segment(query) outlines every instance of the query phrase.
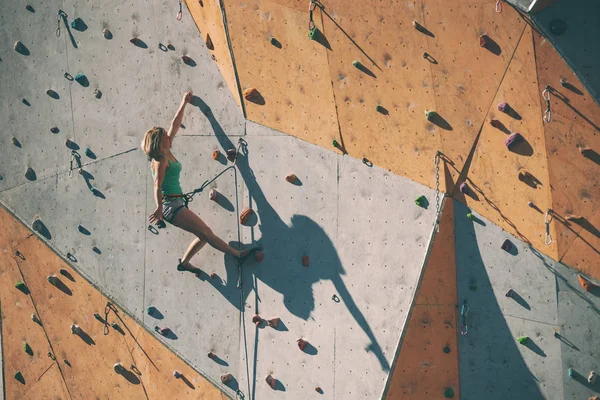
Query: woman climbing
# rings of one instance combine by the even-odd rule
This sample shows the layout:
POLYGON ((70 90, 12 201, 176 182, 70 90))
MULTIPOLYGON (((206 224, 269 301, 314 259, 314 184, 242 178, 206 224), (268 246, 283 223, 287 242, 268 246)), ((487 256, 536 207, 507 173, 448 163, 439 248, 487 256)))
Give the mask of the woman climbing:
POLYGON ((172 121, 168 133, 161 127, 154 126, 145 133, 141 146, 151 162, 151 167, 154 183, 154 198, 157 205, 156 210, 148 217, 151 224, 164 220, 188 232, 193 233, 196 237, 192 242, 177 266, 178 271, 192 270, 190 263, 191 258, 207 243, 216 249, 232 256, 242 261, 259 249, 257 245, 253 246, 244 250, 238 250, 229 245, 219 238, 213 232, 198 215, 188 209, 179 180, 182 167, 181 163, 171 153, 172 142, 181 124, 186 104, 192 100, 193 96, 191 92, 186 92, 175 116, 172 121))

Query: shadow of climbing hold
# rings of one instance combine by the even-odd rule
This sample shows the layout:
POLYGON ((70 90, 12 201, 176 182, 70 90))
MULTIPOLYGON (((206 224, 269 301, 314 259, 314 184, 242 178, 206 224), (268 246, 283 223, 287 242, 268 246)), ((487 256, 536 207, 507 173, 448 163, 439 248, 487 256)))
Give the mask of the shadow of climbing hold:
POLYGON ((14 50, 20 54, 25 56, 29 56, 31 54, 29 50, 22 42, 18 41, 14 43, 14 50))
POLYGON ((131 43, 140 48, 146 49, 148 48, 147 44, 144 41, 137 37, 132 37, 130 40, 131 43))
POLYGON ((156 307, 152 306, 148 306, 146 309, 147 314, 156 319, 160 319, 159 320, 164 318, 164 316, 156 307))
POLYGON ((28 100, 24 99, 23 98, 22 103, 27 106, 31 106, 31 105, 28 100))
POLYGON ((140 379, 132 372, 126 369, 120 364, 122 363, 116 363, 113 367, 116 373, 122 376, 131 383, 137 385, 141 383, 140 379))
POLYGON ((441 116, 436 112, 434 111, 427 111, 426 109, 425 114, 427 121, 428 121, 442 129, 446 130, 451 131, 453 130, 452 126, 441 116))
POLYGON ((467 214, 467 218, 472 221, 482 226, 486 226, 485 222, 470 212, 468 213, 467 214))
POLYGON ((157 326, 155 326, 154 330, 162 336, 169 339, 174 340, 178 339, 177 335, 171 330, 168 328, 161 328, 157 326))
POLYGON ((22 148, 22 146, 20 142, 17 138, 13 137, 11 137, 11 141, 13 144, 14 145, 19 148, 22 148))
POLYGON ((252 226, 256 224, 257 222, 257 218, 255 212, 250 208, 246 208, 241 214, 239 219, 240 223, 241 224, 247 226, 252 226))
POLYGON ((84 87, 89 87, 89 82, 87 78, 84 74, 80 73, 79 73, 75 76, 74 80, 84 87))
POLYGON ((54 127, 50 128, 51 133, 56 134, 58 134, 60 131, 61 130, 57 127, 54 127))
POLYGON ((491 125, 495 128, 500 130, 504 133, 506 134, 510 134, 510 130, 500 121, 496 119, 490 119, 490 125, 491 125))
POLYGON ((34 170, 30 167, 26 170, 25 177, 30 181, 35 181, 37 178, 37 176, 34 170))
POLYGON ((79 145, 78 145, 70 139, 67 138, 65 141, 65 146, 70 149, 73 150, 78 150, 80 149, 79 145))
POLYGON ((96 154, 91 150, 92 149, 86 148, 84 152, 84 153, 88 158, 96 160, 97 158, 96 154))
POLYGON ((243 97, 249 102, 251 102, 258 105, 263 105, 265 104, 265 100, 258 90, 255 88, 248 88, 243 91, 243 97))
POLYGON ((376 78, 376 76, 370 69, 363 65, 360 61, 356 60, 354 60, 352 64, 356 68, 360 71, 374 78, 376 78))
POLYGON ((426 197, 422 195, 415 200, 415 204, 420 207, 427 209, 429 205, 429 202, 426 197))
POLYGON ((35 218, 33 222, 32 223, 32 229, 48 240, 52 240, 52 236, 49 231, 45 225, 39 218, 35 218))
POLYGON ((564 79, 560 79, 560 82, 563 87, 580 96, 584 94, 583 92, 572 84, 568 82, 564 79))
POLYGON ((46 92, 47 95, 54 99, 60 99, 60 98, 59 94, 55 91, 51 89, 48 89, 46 92))
POLYGON ((523 156, 531 156, 533 153, 533 148, 525 138, 519 133, 515 132, 505 139, 505 145, 509 151, 510 151, 523 156))
POLYGON ((508 115, 517 120, 521 120, 522 118, 519 113, 506 102, 502 102, 497 106, 498 110, 508 115))
POLYGON ((91 235, 91 232, 81 225, 78 226, 78 231, 83 234, 88 236, 91 235))
POLYGON ((28 4, 27 6, 26 4, 26 10, 30 12, 35 13, 35 10, 33 6, 32 8, 32 6, 28 4))
POLYGON ((75 282, 75 278, 73 276, 70 272, 63 268, 61 268, 59 272, 60 272, 61 276, 62 275, 68 279, 73 282, 75 282))
POLYGON ((521 306, 527 310, 531 310, 531 306, 529 304, 522 296, 512 289, 508 289, 510 290, 506 293, 506 297, 510 297, 511 298, 521 306))
POLYGON ((363 164, 364 164, 369 167, 373 167, 373 163, 369 160, 366 158, 362 158, 362 160, 363 164))
POLYGON ((446 346, 443 348, 443 352, 446 354, 448 354, 452 351, 451 350, 450 346, 446 346))
POLYGON ((194 59, 187 55, 183 55, 182 54, 181 59, 183 62, 185 64, 191 67, 196 67, 197 65, 197 64, 194 59))
POLYGON ((82 32, 86 31, 88 28, 87 24, 80 18, 76 18, 70 23, 71 28, 77 31, 82 32))
POLYGON ((600 291, 600 286, 597 285, 593 283, 588 279, 582 275, 578 273, 578 281, 581 287, 587 292, 594 294, 598 296, 600 291))
POLYGON ((96 344, 94 340, 84 331, 77 325, 73 324, 71 327, 71 331, 74 335, 78 336, 88 345, 94 345, 96 344))
MULTIPOLYGON (((231 201, 221 194, 217 192, 216 200, 215 198, 214 200, 215 202, 224 209, 228 211, 233 212, 235 209, 231 201)), ((214 189, 211 189, 211 193, 212 193, 214 189)))
POLYGON ((387 109, 380 105, 377 105, 376 107, 376 111, 384 115, 388 115, 389 113, 389 111, 387 109))
POLYGON ((269 40, 272 45, 277 48, 280 49, 282 48, 282 44, 276 38, 272 37, 271 36, 269 40))
POLYGON ((437 60, 431 55, 429 53, 425 52, 423 54, 423 58, 430 62, 434 64, 438 64, 437 60))
POLYGON ((20 281, 15 284, 15 288, 16 288, 26 295, 30 294, 30 290, 29 289, 24 282, 20 281))
POLYGON ((590 148, 580 148, 580 153, 586 158, 590 160, 599 165, 600 165, 600 154, 590 148))
POLYGON ((422 25, 416 21, 413 20, 412 25, 416 30, 431 37, 435 37, 435 35, 430 31, 422 25))
POLYGON ((521 168, 518 173, 518 177, 520 181, 535 189, 539 186, 541 186, 541 183, 537 178, 527 171, 525 169, 521 168))
POLYGON ((21 372, 19 371, 17 371, 14 376, 16 380, 20 382, 20 383, 24 385, 25 384, 25 380, 21 372))
POLYGON ((309 29, 308 37, 312 40, 318 43, 324 47, 328 50, 331 50, 331 46, 325 35, 316 27, 314 29, 310 30, 309 29))
POLYGON ((500 47, 496 41, 495 41, 490 37, 486 34, 484 34, 479 37, 479 43, 481 47, 486 49, 492 53, 496 55, 500 55, 502 52, 500 47))
POLYGON ((229 366, 229 364, 224 360, 212 352, 210 352, 208 357, 216 363, 222 366, 229 366))
POLYGON ((125 334, 125 333, 121 327, 116 323, 112 323, 111 326, 114 330, 118 332, 124 336, 125 334))
POLYGON ((103 36, 105 39, 110 40, 113 38, 113 34, 112 33, 108 28, 104 28, 102 32, 103 36))
POLYGON ((48 282, 52 284, 52 285, 56 287, 64 293, 70 296, 72 296, 72 292, 56 275, 52 275, 47 277, 48 282))

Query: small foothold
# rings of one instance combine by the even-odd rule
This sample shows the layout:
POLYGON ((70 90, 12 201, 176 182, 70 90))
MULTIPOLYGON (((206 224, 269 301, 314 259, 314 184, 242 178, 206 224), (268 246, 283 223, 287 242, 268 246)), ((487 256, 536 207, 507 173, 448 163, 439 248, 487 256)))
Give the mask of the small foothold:
POLYGON ((523 345, 527 345, 529 341, 529 337, 525 336, 520 336, 522 337, 518 337, 517 340, 518 343, 523 345))
POLYGON ((306 347, 308 343, 308 342, 301 338, 299 339, 297 339, 297 343, 298 347, 300 350, 304 350, 306 347))
POLYGON ((16 139, 17 138, 13 136, 12 138, 11 136, 11 140, 13 144, 14 145, 18 147, 21 147, 20 142, 16 139))
POLYGON ((558 332, 554 332, 554 336, 555 338, 559 338, 561 336, 558 332))
POLYGON ((41 322, 37 316, 36 314, 32 314, 31 317, 32 321, 36 323, 40 323, 41 322))
POLYGON ((219 194, 215 189, 211 189, 209 193, 209 199, 213 201, 217 201, 219 194))
POLYGON ((444 392, 444 397, 447 398, 453 398, 454 396, 454 392, 452 388, 446 388, 444 392))
POLYGON ((498 110, 502 112, 506 112, 508 110, 509 106, 507 102, 502 102, 497 106, 498 110))
POLYGON ((14 50, 17 51, 23 47, 25 46, 21 43, 23 42, 18 41, 16 42, 15 42, 14 46, 14 50))
POLYGON ((87 77, 83 74, 82 73, 78 73, 75 77, 74 79, 78 82, 80 83, 85 82, 87 81, 87 77))
POLYGON ((246 100, 250 100, 256 97, 257 97, 258 93, 257 89, 256 89, 252 87, 250 88, 248 88, 243 91, 243 95, 246 100))
POLYGON ((212 156, 213 160, 218 160, 220 157, 220 152, 219 150, 215 150, 212 152, 212 156))
POLYGON ((569 85, 566 80, 561 78, 560 81, 561 85, 564 87, 569 87, 569 85))
POLYGON ((73 147, 74 143, 73 141, 67 138, 65 141, 65 146, 69 148, 73 147))
POLYGON ((260 263, 261 262, 264 260, 264 253, 260 251, 256 251, 254 254, 254 257, 256 261, 260 263))
POLYGON ((598 377, 598 375, 595 371, 591 371, 587 378, 588 382, 589 383, 593 385, 595 384, 598 377))
POLYGON ((207 34, 205 43, 206 43, 207 48, 210 50, 214 50, 214 45, 212 40, 209 34, 207 34))
POLYGON ((104 321, 100 314, 98 313, 94 313, 94 317, 99 321, 104 322, 104 321))
POLYGON ((35 12, 34 8, 30 5, 28 5, 30 4, 26 5, 26 9, 31 12, 35 12))
POLYGON ((258 326, 262 323, 263 319, 257 314, 255 314, 252 318, 252 322, 257 326, 258 326))
POLYGON ((130 40, 131 43, 134 44, 138 43, 139 39, 136 37, 132 37, 130 40))
POLYGON ((303 256, 302 257, 302 265, 306 267, 308 267, 310 265, 309 262, 309 256, 305 256, 307 255, 303 256))
POLYGON ((505 139, 505 143, 506 147, 510 150, 514 145, 519 143, 523 141, 524 140, 523 136, 519 133, 515 132, 505 139))
POLYGON ((352 64, 353 64, 353 66, 359 69, 364 68, 364 67, 360 61, 356 60, 354 60, 352 64))
POLYGON ((192 60, 191 59, 190 57, 186 55, 182 55, 181 58, 184 63, 188 63, 192 60))
POLYGON ((460 192, 464 194, 468 194, 469 192, 469 188, 466 183, 467 182, 463 182, 459 187, 460 192))
POLYGON ((44 225, 42 221, 38 218, 36 218, 32 223, 32 229, 36 231, 37 232, 42 232, 44 229, 44 225))
POLYGON ((22 291, 24 291, 28 288, 27 287, 24 282, 20 281, 15 284, 15 286, 16 288, 22 291))
POLYGON ((448 354, 452 351, 451 350, 450 346, 446 346, 443 348, 443 352, 447 354, 448 354))
POLYGON ((573 378, 575 374, 575 370, 574 372, 573 368, 569 368, 568 371, 568 376, 571 378, 573 378))
POLYGON ((491 124, 494 128, 501 129, 503 125, 502 124, 499 120, 495 119, 490 119, 490 126, 491 124))
POLYGON ((156 328, 154 328, 156 332, 163 336, 167 336, 169 334, 170 330, 169 328, 161 328, 157 326, 154 327, 156 328))
POLYGON ((415 20, 413 20, 412 23, 412 25, 415 29, 420 30, 422 29, 422 26, 415 20))
POLYGON ((579 283, 583 289, 587 292, 589 292, 592 290, 599 288, 599 286, 591 282, 591 281, 584 277, 580 274, 578 274, 578 279, 579 283))
POLYGON ((92 149, 86 148, 84 152, 87 157, 92 158, 93 158, 94 154, 91 150, 92 149))
POLYGON ((210 273, 210 278, 213 279, 217 278, 218 277, 217 273, 213 272, 210 273))
POLYGON ((486 34, 482 34, 481 36, 480 34, 479 41, 480 47, 485 47, 488 45, 489 41, 489 36, 486 34))
POLYGON ((586 153, 590 152, 591 149, 588 147, 579 147, 580 154, 581 153, 584 157, 586 154, 586 153))
POLYGON ((234 161, 237 155, 237 153, 236 149, 228 149, 227 152, 227 159, 232 162, 234 161))
POLYGON ((250 219, 254 214, 254 212, 251 208, 247 208, 241 213, 240 218, 240 223, 243 225, 247 224, 250 219))
POLYGON ((530 202, 529 200, 528 205, 530 208, 534 208, 537 206, 531 201, 530 202))
POLYGON ((95 97, 99 99, 100 97, 101 99, 102 94, 100 90, 96 88, 93 93, 95 97))
POLYGON ((148 315, 152 315, 155 311, 156 310, 154 306, 148 306, 146 309, 146 311, 148 315))
POLYGON ((313 28, 309 29, 308 35, 309 39, 314 40, 315 37, 317 32, 317 28, 315 27, 311 27, 313 28))
POLYGON ((17 371, 14 376, 16 380, 17 380, 23 383, 24 381, 24 379, 22 373, 19 371, 17 371))
POLYGON ((111 323, 111 327, 116 330, 119 330, 120 328, 118 324, 116 323, 111 323))
POLYGON ((104 28, 102 32, 105 39, 109 39, 113 36, 112 35, 109 29, 108 28, 104 28))
POLYGON ((569 221, 577 221, 583 219, 583 217, 579 215, 571 214, 566 214, 565 219, 569 221))
POLYGON ((315 391, 320 394, 323 394, 323 391, 321 387, 317 386, 316 388, 315 386, 315 391))
POLYGON ((297 181, 297 176, 294 174, 290 174, 285 177, 286 181, 293 184, 297 181))
POLYGON ((50 130, 51 132, 55 134, 59 133, 59 128, 57 127, 52 127, 50 130))
POLYGON ((71 330, 72 334, 79 334, 81 333, 81 329, 78 325, 74 324, 71 325, 71 330))
POLYGON ((471 213, 469 213, 471 212, 467 213, 467 218, 472 221, 474 221, 476 217, 471 213))
POLYGON ((273 328, 277 328, 280 321, 280 318, 276 317, 268 320, 268 326, 273 328))
POLYGON ((273 389, 275 388, 276 381, 270 374, 266 376, 265 380, 268 385, 273 389))
POLYGON ((58 282, 59 281, 57 276, 55 275, 51 275, 47 277, 47 281, 53 285, 56 285, 58 282))
POLYGON ((424 206, 426 202, 426 197, 422 195, 415 200, 415 204, 420 207, 424 207, 424 206))
POLYGON ((511 241, 507 239, 506 239, 501 246, 501 249, 506 251, 508 252, 512 249, 513 245, 511 241))
POLYGON ((382 113, 386 112, 385 111, 385 108, 380 105, 377 105, 376 107, 376 111, 382 113))
POLYGON ((210 352, 207 354, 208 358, 209 358, 213 360, 217 357, 216 356, 213 352, 210 352))
POLYGON ((507 297, 513 298, 512 297, 514 293, 513 289, 509 289, 505 294, 506 298, 507 297))
POLYGON ((426 119, 431 122, 437 115, 438 114, 434 111, 430 111, 426 110, 425 113, 426 119))
POLYGON ((114 371, 119 374, 121 374, 125 369, 121 363, 115 363, 113 367, 114 371))
POLYGON ((33 353, 33 352, 31 348, 27 342, 24 342, 24 351, 28 354, 32 355, 33 353))
POLYGON ((182 375, 179 371, 175 370, 173 371, 173 375, 176 379, 180 379, 182 376, 182 375))
POLYGON ((338 144, 337 140, 334 139, 332 142, 333 147, 338 148, 340 148, 339 143, 338 144))
POLYGON ((222 383, 225 384, 226 384, 232 380, 233 378, 232 374, 228 373, 226 374, 222 374, 220 377, 222 383))
POLYGON ((270 37, 270 39, 269 40, 272 45, 276 45, 278 43, 277 39, 273 38, 275 37, 270 37))

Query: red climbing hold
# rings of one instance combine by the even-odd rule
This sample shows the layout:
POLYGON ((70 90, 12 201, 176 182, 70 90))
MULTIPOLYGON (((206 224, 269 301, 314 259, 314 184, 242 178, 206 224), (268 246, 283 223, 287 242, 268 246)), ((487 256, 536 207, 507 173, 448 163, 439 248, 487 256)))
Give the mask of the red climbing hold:
POLYGON ((265 380, 268 385, 273 389, 275 388, 276 382, 275 378, 273 378, 271 374, 270 374, 266 376, 265 380))
POLYGON ((257 89, 253 88, 248 88, 243 91, 243 95, 246 100, 250 101, 258 97, 258 93, 257 89))
POLYGON ((308 267, 309 267, 310 263, 309 265, 309 256, 306 255, 302 257, 302 262, 303 266, 308 267))
POLYGON ((263 261, 264 259, 264 253, 260 251, 256 251, 254 255, 255 260, 259 263, 263 261))
POLYGON ((212 359, 213 361, 216 357, 216 356, 212 351, 207 354, 208 358, 212 359))
POLYGON ((161 328, 157 326, 154 327, 156 328, 154 328, 156 332, 163 336, 166 336, 170 333, 170 329, 168 328, 161 328))
POLYGON ((273 328, 277 328, 280 321, 280 318, 276 317, 268 320, 268 326, 273 328))
POLYGON ((599 288, 599 286, 591 282, 591 281, 584 277, 580 274, 578 274, 578 280, 583 289, 587 292, 599 288))
POLYGON ((206 40, 205 41, 206 45, 209 50, 214 50, 214 45, 212 40, 208 33, 206 36, 206 40))
POLYGON ((301 338, 297 340, 297 343, 300 350, 304 350, 306 347, 308 343, 308 342, 301 338))
POLYGON ((286 181, 293 184, 297 181, 297 176, 294 174, 290 174, 286 176, 286 181))
POLYGON ((247 224, 250 219, 254 214, 254 212, 251 208, 247 208, 241 213, 240 218, 240 223, 243 225, 247 224))
POLYGON ((257 314, 255 314, 252 318, 252 322, 257 326, 258 326, 262 323, 263 319, 257 314))

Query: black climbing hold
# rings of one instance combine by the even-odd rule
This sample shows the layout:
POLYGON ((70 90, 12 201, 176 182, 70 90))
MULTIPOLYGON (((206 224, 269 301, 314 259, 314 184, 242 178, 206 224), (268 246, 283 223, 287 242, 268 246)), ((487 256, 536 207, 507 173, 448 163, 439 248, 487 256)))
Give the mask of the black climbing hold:
POLYGON ((46 94, 54 99, 58 99, 60 98, 59 94, 55 91, 51 89, 48 89, 46 92, 46 94))
POLYGON ((158 46, 161 51, 166 52, 168 51, 167 47, 163 44, 161 43, 160 42, 158 46))
POLYGON ((86 156, 93 159, 96 159, 96 155, 95 154, 91 149, 87 148, 86 148, 84 153, 85 153, 86 156))
POLYGON ((95 245, 92 249, 95 253, 100 254, 101 254, 101 250, 97 247, 95 245))
POLYGON ((104 28, 102 32, 105 39, 109 40, 112 39, 113 36, 111 32, 108 28, 104 28))
POLYGON ((363 164, 367 165, 368 167, 372 167, 373 165, 373 163, 369 160, 367 158, 363 158, 362 160, 363 164))
POLYGON ((454 392, 452 388, 446 388, 444 392, 444 397, 447 398, 453 398, 454 396, 454 392))
POLYGON ((84 74, 80 73, 78 73, 75 77, 74 79, 80 84, 85 87, 87 87, 89 86, 89 82, 87 78, 84 74))
POLYGON ((30 167, 29 167, 26 172, 25 175, 26 178, 31 181, 35 181, 37 178, 35 171, 30 167))
POLYGON ((97 99, 100 99, 102 96, 102 91, 97 88, 93 91, 94 95, 97 99))
POLYGON ((16 43, 15 41, 14 49, 15 51, 22 55, 28 56, 30 55, 30 51, 29 50, 22 42, 18 41, 16 43))
POLYGON ((508 252, 513 248, 513 245, 511 241, 507 239, 506 239, 502 245, 501 247, 503 251, 504 250, 508 252))
POLYGON ((34 13, 35 11, 35 9, 30 5, 26 5, 26 9, 31 12, 34 13))
POLYGON ((443 348, 443 352, 447 354, 451 352, 451 350, 450 346, 446 346, 443 348))
POLYGON ((354 64, 352 65, 358 69, 360 69, 364 68, 364 67, 360 61, 356 60, 354 60, 352 64, 354 64))
POLYGON ((51 133, 52 133, 56 134, 60 132, 59 128, 57 127, 54 127, 50 128, 51 133))

